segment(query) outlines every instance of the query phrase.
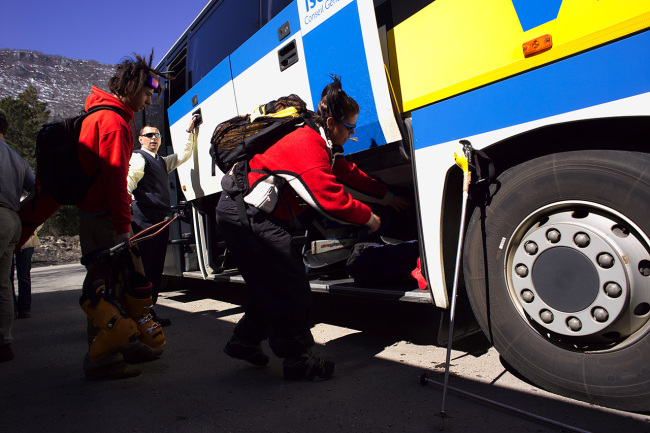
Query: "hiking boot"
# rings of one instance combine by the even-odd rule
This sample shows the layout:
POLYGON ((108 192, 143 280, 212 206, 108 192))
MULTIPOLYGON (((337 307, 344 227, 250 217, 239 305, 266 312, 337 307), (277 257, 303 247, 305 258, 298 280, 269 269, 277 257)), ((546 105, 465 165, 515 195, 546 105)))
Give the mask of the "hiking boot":
POLYGON ((326 360, 310 351, 298 357, 285 358, 283 364, 284 379, 295 381, 305 380, 309 381, 316 380, 324 380, 328 379, 333 375, 335 367, 335 362, 326 360))
POLYGON ((233 335, 223 349, 226 354, 233 358, 244 360, 256 366, 266 366, 269 362, 269 358, 262 350, 261 344, 255 344, 249 343, 233 335))
POLYGON ((110 364, 91 370, 84 370, 85 378, 87 380, 115 380, 129 378, 137 376, 141 374, 141 370, 123 362, 116 363, 110 364))
POLYGON ((147 362, 155 360, 161 356, 163 352, 162 348, 155 349, 137 340, 136 341, 128 343, 123 347, 123 353, 124 361, 129 364, 135 364, 147 362))
POLYGON ((0 362, 4 362, 13 360, 14 359, 14 355, 11 346, 11 344, 7 344, 5 345, 1 345, 0 348, 0 362))

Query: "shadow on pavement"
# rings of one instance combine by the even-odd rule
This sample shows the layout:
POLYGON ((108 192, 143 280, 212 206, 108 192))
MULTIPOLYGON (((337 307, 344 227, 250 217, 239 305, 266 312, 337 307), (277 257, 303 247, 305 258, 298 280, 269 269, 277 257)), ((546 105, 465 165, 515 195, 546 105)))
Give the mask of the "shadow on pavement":
MULTIPOLYGON (((443 350, 434 344, 436 317, 429 317, 431 306, 369 303, 338 296, 316 296, 313 318, 315 323, 351 329, 318 348, 337 360, 337 373, 332 380, 319 383, 283 382, 281 360, 272 356, 270 365, 262 369, 228 357, 221 350, 235 326, 222 318, 240 313, 246 294, 243 286, 225 287, 184 282, 186 286, 172 299, 184 304, 213 298, 233 305, 222 311, 194 311, 158 306, 158 313, 171 319, 173 325, 165 329, 168 343, 161 359, 141 366, 143 375, 128 380, 101 382, 85 382, 81 369, 82 358, 86 350, 85 315, 78 305, 78 288, 33 294, 32 319, 17 320, 14 325, 14 361, 0 364, 1 389, 0 412, 3 432, 40 433, 45 432, 334 432, 437 432, 440 425, 439 413, 442 394, 436 387, 420 385, 420 377, 424 371, 433 379, 442 381, 443 350), (388 359, 384 353, 409 351, 428 361, 425 366, 410 365, 407 355, 398 360, 388 359)), ((648 431, 650 424, 645 417, 605 409, 555 397, 529 386, 522 386, 523 391, 452 375, 450 385, 592 432, 631 431, 648 431)), ((559 430, 452 395, 448 395, 446 412, 452 417, 445 421, 445 431, 518 432, 553 432, 559 430)), ((480 356, 490 346, 475 335, 470 351, 461 356, 480 356)))

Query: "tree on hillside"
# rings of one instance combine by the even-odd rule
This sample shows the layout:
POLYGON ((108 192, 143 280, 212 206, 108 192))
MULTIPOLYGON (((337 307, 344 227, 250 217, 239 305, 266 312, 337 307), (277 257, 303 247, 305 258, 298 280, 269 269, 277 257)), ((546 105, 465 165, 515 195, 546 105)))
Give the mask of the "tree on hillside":
POLYGON ((5 137, 5 141, 25 159, 34 170, 36 165, 34 150, 38 132, 44 123, 47 123, 51 112, 47 108, 47 103, 38 102, 38 91, 34 86, 30 86, 15 98, 7 97, 0 99, 0 106, 7 114, 9 124, 9 128, 5 137))

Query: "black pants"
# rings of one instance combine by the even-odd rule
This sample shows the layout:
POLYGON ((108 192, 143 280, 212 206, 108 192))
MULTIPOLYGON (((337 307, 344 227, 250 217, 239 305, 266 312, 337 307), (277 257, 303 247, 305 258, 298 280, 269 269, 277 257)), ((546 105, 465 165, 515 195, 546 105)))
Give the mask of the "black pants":
POLYGON ((217 221, 230 252, 251 293, 251 297, 246 306, 245 314, 235 327, 234 335, 253 344, 268 338, 271 349, 279 358, 296 357, 315 344, 310 329, 309 317, 311 301, 311 291, 302 260, 301 247, 291 244, 292 236, 285 222, 275 219, 253 207, 246 206, 251 230, 241 225, 235 203, 226 193, 222 193, 216 212, 217 221))
MULTIPOLYGON (((140 253, 145 275, 152 284, 152 298, 153 304, 156 304, 159 295, 169 235, 169 229, 167 226, 161 233, 157 234, 151 238, 137 243, 138 249, 140 253)), ((149 227, 164 220, 167 215, 166 213, 151 211, 143 211, 134 206, 134 212, 131 225, 134 235, 149 227)), ((158 229, 153 229, 144 235, 150 235, 158 231, 158 229)))

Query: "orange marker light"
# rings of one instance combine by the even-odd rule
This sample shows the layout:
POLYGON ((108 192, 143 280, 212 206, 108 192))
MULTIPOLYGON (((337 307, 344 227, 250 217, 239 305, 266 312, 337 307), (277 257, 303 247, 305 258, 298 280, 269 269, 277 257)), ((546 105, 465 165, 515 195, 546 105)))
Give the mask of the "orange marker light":
POLYGON ((524 57, 528 57, 540 53, 549 49, 552 47, 552 38, 550 34, 546 34, 527 42, 523 44, 523 51, 524 57))

